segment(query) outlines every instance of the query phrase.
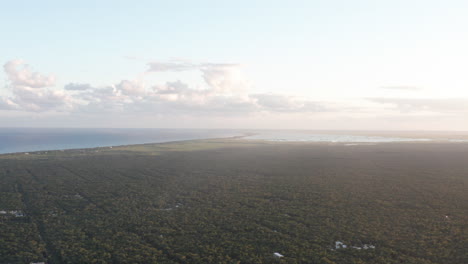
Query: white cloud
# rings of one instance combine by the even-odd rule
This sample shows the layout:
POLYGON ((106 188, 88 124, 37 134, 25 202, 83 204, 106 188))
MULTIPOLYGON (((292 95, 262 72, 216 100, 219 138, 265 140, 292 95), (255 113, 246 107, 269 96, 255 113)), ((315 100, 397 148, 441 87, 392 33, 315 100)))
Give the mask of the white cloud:
POLYGON ((204 80, 215 92, 222 93, 245 93, 249 89, 251 85, 242 73, 239 65, 231 64, 203 64, 200 68, 204 80))
POLYGON ((181 71, 194 70, 199 68, 199 65, 193 64, 186 62, 152 62, 147 64, 149 67, 148 72, 157 72, 176 71, 181 71))
POLYGON ((14 95, 13 99, 9 99, 13 104, 18 106, 22 109, 28 111, 34 111, 39 112, 51 110, 62 111, 66 111, 71 110, 73 103, 73 99, 63 91, 53 91, 45 89, 35 89, 27 87, 18 87, 13 91, 14 95))
POLYGON ((202 63, 198 64, 182 61, 176 61, 174 62, 153 62, 148 64, 149 67, 148 72, 171 72, 192 71, 196 70, 201 71, 202 77, 206 83, 213 90, 217 92, 228 93, 245 91, 250 85, 246 78, 243 75, 240 65, 228 63, 202 63))
POLYGON ((142 82, 132 81, 127 80, 123 80, 118 84, 116 85, 116 89, 126 95, 133 96, 140 96, 145 94, 145 90, 144 86, 142 82))
POLYGON ((18 105, 10 99, 8 98, 1 98, 0 96, 0 110, 16 110, 18 109, 18 105))
POLYGON ((163 85, 158 85, 153 87, 153 92, 155 92, 151 95, 159 99, 157 100, 168 101, 182 101, 196 103, 200 104, 205 102, 212 94, 211 90, 205 89, 194 89, 189 87, 189 85, 178 80, 174 82, 167 82, 163 85))
POLYGON ((12 86, 19 87, 23 87, 40 88, 53 86, 55 83, 55 75, 43 75, 37 72, 33 72, 27 64, 22 60, 12 60, 4 64, 4 70, 7 75, 10 82, 12 86))
POLYGON ((323 112, 328 110, 322 103, 310 101, 305 99, 286 95, 270 94, 255 94, 250 96, 256 99, 257 104, 263 109, 268 111, 279 112, 323 112))
POLYGON ((64 89, 70 91, 81 91, 88 90, 92 89, 92 86, 89 84, 88 84, 70 83, 66 85, 65 85, 64 89))
MULTIPOLYGON (((414 128, 423 125, 430 128, 437 128, 437 122, 430 120, 439 120, 441 116, 453 123, 466 119, 468 112, 468 98, 427 99, 378 97, 336 101, 321 101, 288 94, 260 93, 252 93, 252 85, 242 73, 242 67, 236 64, 208 63, 195 64, 181 61, 152 64, 146 74, 140 75, 135 79, 120 80, 112 84, 98 87, 88 83, 69 83, 62 87, 46 88, 54 83, 55 77, 47 76, 32 71, 23 61, 8 61, 4 67, 8 80, 7 89, 0 98, 0 113, 22 113, 27 115, 37 111, 36 117, 59 116, 63 122, 68 116, 82 120, 98 120, 96 124, 105 123, 108 119, 115 126, 120 126, 117 120, 125 120, 125 124, 141 124, 145 126, 152 126, 148 120, 163 120, 172 126, 182 126, 181 122, 187 122, 195 126, 214 126, 210 120, 229 127, 236 120, 234 126, 241 127, 245 123, 252 127, 275 127, 279 122, 285 126, 304 128, 310 127, 347 128, 391 128, 395 127, 414 128), (163 77, 182 78, 156 83, 160 74, 148 75, 152 73, 174 72, 163 77), (199 81, 192 82, 198 73, 199 81), (191 71, 187 76, 182 71, 191 71)), ((397 86, 399 87, 382 87, 382 89, 409 90, 417 90, 415 87, 397 86)), ((460 122, 459 128, 467 127, 460 122)))
POLYGON ((241 66, 237 64, 219 63, 202 63, 196 64, 179 60, 172 62, 149 63, 148 72, 170 72, 193 71, 198 72, 203 85, 196 85, 178 80, 155 85, 145 83, 144 79, 132 80, 124 80, 107 86, 97 87, 87 83, 69 83, 59 90, 42 88, 53 84, 52 77, 44 76, 25 67, 18 69, 25 62, 19 61, 10 61, 5 64, 5 69, 11 84, 11 96, 0 100, 0 109, 12 109, 37 112, 52 111, 67 111, 75 113, 90 113, 106 115, 114 113, 160 115, 221 116, 219 115, 242 116, 258 113, 307 113, 332 111, 324 103, 287 95, 271 94, 250 94, 251 84, 243 74, 241 66))
POLYGON ((393 86, 383 86, 379 87, 382 89, 393 90, 398 90, 415 91, 422 90, 422 88, 416 86, 400 85, 395 85, 393 86))
POLYGON ((128 100, 128 96, 122 94, 122 91, 115 86, 98 87, 100 88, 94 87, 75 93, 73 97, 77 99, 81 102, 76 106, 76 112, 95 113, 110 112, 115 111, 119 112, 123 110, 123 106, 128 100))
POLYGON ((393 108, 405 113, 412 112, 419 112, 426 111, 424 112, 445 113, 457 113, 468 112, 468 98, 449 98, 427 99, 403 98, 368 98, 368 100, 378 103, 387 105, 393 108))
POLYGON ((10 60, 4 66, 4 70, 7 76, 10 85, 8 86, 11 90, 11 96, 2 99, 0 103, 2 109, 30 111, 40 112, 52 110, 55 111, 68 111, 72 109, 73 105, 73 98, 66 94, 65 90, 51 90, 44 88, 55 85, 55 76, 51 75, 47 76, 31 70, 29 66, 22 60, 10 60))
POLYGON ((172 82, 167 82, 165 85, 161 86, 154 86, 153 89, 156 94, 162 94, 160 95, 167 94, 174 94, 174 95, 187 93, 187 92, 191 91, 191 90, 186 83, 184 83, 179 80, 178 81, 172 82))

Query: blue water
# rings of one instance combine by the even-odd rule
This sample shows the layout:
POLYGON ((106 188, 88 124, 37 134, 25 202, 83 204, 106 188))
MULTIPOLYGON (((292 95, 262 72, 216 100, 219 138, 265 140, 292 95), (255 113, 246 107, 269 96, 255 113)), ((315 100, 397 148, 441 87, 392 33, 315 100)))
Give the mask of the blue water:
POLYGON ((242 132, 231 130, 213 130, 191 129, 103 129, 49 128, 0 128, 0 153, 28 152, 46 150, 74 149, 111 146, 150 143, 158 143, 176 141, 200 139, 213 138, 222 138, 242 135, 242 132))

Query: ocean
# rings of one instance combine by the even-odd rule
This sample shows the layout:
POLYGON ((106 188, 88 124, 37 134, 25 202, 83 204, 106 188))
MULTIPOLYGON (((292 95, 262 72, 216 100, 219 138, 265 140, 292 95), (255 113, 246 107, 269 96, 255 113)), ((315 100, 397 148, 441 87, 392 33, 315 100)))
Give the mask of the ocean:
POLYGON ((223 138, 241 135, 240 132, 233 130, 224 130, 184 129, 105 129, 83 128, 0 128, 0 154, 19 152, 27 152, 49 150, 76 149, 125 145, 151 143, 155 143, 212 138, 223 138))

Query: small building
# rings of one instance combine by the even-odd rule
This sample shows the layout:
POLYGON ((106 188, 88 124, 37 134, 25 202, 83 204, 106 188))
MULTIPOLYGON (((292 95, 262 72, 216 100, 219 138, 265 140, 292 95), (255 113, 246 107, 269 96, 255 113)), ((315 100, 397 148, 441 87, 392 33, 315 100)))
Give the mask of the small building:
POLYGON ((371 249, 375 249, 375 246, 370 244, 364 244, 362 247, 362 249, 366 250, 371 249))
POLYGON ((335 243, 335 247, 336 249, 347 248, 347 247, 344 243, 340 241, 336 241, 335 243))
POLYGON ((23 212, 19 211, 14 214, 16 218, 17 217, 24 217, 25 215, 23 212))
POLYGON ((276 251, 273 255, 278 258, 281 258, 285 256, 277 252, 276 251))

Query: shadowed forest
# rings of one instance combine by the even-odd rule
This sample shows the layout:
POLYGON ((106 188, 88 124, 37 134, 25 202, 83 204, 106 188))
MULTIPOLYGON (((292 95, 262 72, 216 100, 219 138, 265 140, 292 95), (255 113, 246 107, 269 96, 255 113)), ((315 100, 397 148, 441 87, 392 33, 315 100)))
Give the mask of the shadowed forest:
POLYGON ((201 140, 183 142, 75 150, 10 154, 0 156, 0 263, 27 263, 44 261, 48 263, 388 263, 454 264, 468 263, 468 144, 430 143, 394 143, 371 145, 324 144, 310 143, 272 143, 241 140, 201 140))

